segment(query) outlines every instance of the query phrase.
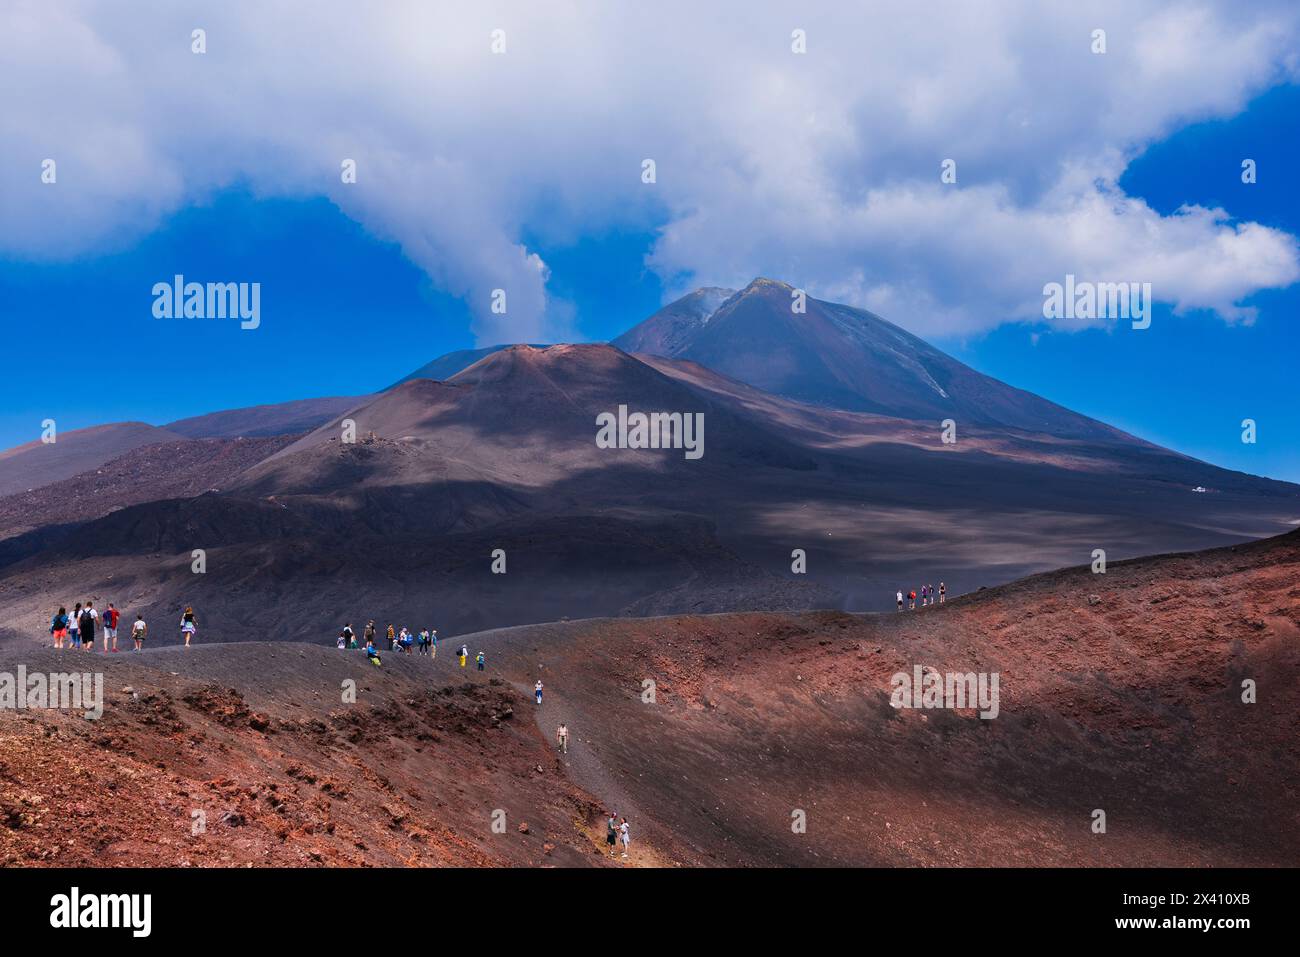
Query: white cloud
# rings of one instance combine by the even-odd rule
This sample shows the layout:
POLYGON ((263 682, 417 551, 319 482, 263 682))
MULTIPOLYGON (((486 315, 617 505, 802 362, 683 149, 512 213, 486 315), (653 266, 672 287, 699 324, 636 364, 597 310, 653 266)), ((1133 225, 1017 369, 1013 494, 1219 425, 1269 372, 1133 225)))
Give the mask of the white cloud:
POLYGON ((481 341, 536 340, 567 333, 568 309, 546 297, 547 267, 521 237, 564 240, 581 232, 666 222, 649 262, 678 289, 698 284, 740 285, 756 274, 776 275, 826 297, 853 301, 921 332, 964 332, 1041 314, 1041 286, 1064 276, 1151 281, 1156 298, 1185 309, 1214 309, 1229 320, 1250 319, 1246 296, 1300 279, 1300 254, 1293 236, 1195 207, 1164 217, 1115 185, 1130 158, 1186 122, 1236 114, 1255 93, 1296 76, 1300 15, 1291 5, 1100 3, 1081 8, 1037 3, 826 5, 731 3, 437 5, 393 0, 372 8, 350 2, 132 5, 18 2, 0 8, 0 183, 0 255, 31 258, 72 256, 133 242, 169 213, 238 181, 272 195, 327 195, 375 234, 396 241, 439 287, 468 299, 481 341), (39 184, 39 163, 48 156, 59 161, 58 186, 39 184), (338 165, 345 156, 359 161, 359 183, 342 186, 338 165), (957 159, 958 186, 939 184, 939 163, 957 159), (649 156, 657 162, 658 184, 640 184, 640 163, 649 156), (488 311, 494 287, 508 290, 507 316, 488 311), (190 53, 190 30, 207 29, 208 54, 190 53), (790 52, 790 31, 807 30, 808 54, 790 52), (1107 30, 1107 54, 1089 52, 1091 30, 1107 30), (504 28, 508 52, 492 55, 489 33, 504 28))

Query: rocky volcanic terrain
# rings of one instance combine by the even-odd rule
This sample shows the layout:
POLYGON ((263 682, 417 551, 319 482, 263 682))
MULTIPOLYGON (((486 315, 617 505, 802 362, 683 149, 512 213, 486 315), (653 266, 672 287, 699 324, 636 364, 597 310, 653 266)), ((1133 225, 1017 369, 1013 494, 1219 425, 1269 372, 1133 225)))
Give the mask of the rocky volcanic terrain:
POLYGON ((272 643, 150 650, 142 655, 53 652, 32 641, 6 644, 2 668, 104 670, 108 703, 101 721, 35 711, 0 713, 0 860, 31 864, 380 864, 622 865, 599 854, 602 811, 613 808, 633 822, 632 866, 713 865, 1292 865, 1300 853, 1300 532, 1207 552, 1112 563, 1103 576, 1082 567, 1052 572, 912 612, 857 616, 838 612, 756 613, 569 622, 504 629, 465 637, 472 652, 487 651, 485 674, 457 669, 445 639, 435 661, 387 654, 382 670, 366 665, 359 652, 272 643), (988 721, 969 710, 897 710, 890 706, 891 675, 918 665, 944 671, 999 673, 1000 714, 988 721), (574 733, 570 755, 561 760, 548 745, 560 720, 574 733), (545 704, 537 709, 527 691, 539 676, 546 684, 545 704), (340 687, 355 680, 357 703, 341 703, 340 687), (503 834, 489 826, 496 808, 507 813, 503 834), (1247 678, 1256 685, 1257 704, 1241 700, 1247 678), (1096 809, 1106 812, 1106 833, 1091 830, 1096 809), (192 834, 193 811, 203 811, 206 831, 192 834), (797 811, 806 815, 806 833, 790 827, 797 811))

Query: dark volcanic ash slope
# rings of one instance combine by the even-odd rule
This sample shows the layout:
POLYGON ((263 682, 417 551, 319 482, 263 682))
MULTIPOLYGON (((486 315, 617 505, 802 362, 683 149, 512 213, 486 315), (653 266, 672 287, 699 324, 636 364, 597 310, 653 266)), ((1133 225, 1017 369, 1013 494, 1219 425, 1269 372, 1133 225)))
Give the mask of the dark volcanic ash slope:
POLYGON ((180 438, 179 434, 139 422, 126 422, 56 433, 54 442, 46 443, 37 440, 0 452, 0 497, 41 487, 91 470, 134 448, 180 438))
POLYGON ((200 607, 204 640, 237 640, 271 632, 284 639, 319 639, 349 620, 439 627, 445 634, 509 624, 610 615, 889 606, 895 590, 945 579, 952 594, 1086 559, 1101 546, 1112 560, 1162 550, 1197 548, 1276 533, 1300 517, 1300 488, 1224 471, 1147 445, 967 427, 956 447, 942 444, 938 430, 914 422, 793 403, 680 360, 639 360, 607 345, 501 349, 444 382, 411 380, 340 416, 220 485, 221 492, 134 505, 74 527, 43 528, 0 542, 0 621, 9 634, 39 635, 57 604, 92 598, 163 619, 165 641, 185 605, 200 607), (596 416, 618 408, 705 414, 705 455, 689 461, 682 450, 598 449, 596 416), (356 424, 356 443, 341 442, 344 417, 356 424), (807 557, 807 574, 791 573, 796 548, 807 557), (206 572, 192 572, 194 550, 205 553, 206 572), (505 553, 506 573, 492 572, 496 552, 505 553))
POLYGON ((189 438, 226 438, 279 436, 307 432, 354 407, 365 403, 369 397, 353 397, 315 398, 215 412, 176 421, 165 426, 170 431, 189 438))
POLYGON ((66 527, 96 519, 127 506, 173 498, 189 497, 220 489, 237 476, 293 440, 292 435, 263 438, 202 439, 166 442, 136 448, 90 471, 29 491, 0 497, 0 540, 48 526, 66 527))
POLYGON ((536 718, 544 731, 565 720, 579 743, 569 758, 575 780, 600 800, 627 812, 641 835, 671 836, 711 863, 732 865, 1043 866, 1291 866, 1300 855, 1300 532, 1243 546, 1112 564, 1103 576, 1082 567, 1053 572, 918 611, 870 616, 825 612, 589 621, 508 629, 469 637, 523 687, 541 677, 547 696, 536 718), (890 704, 892 675, 920 666, 946 673, 999 673, 999 714, 989 721, 966 710, 895 710, 890 704), (1092 832, 1095 809, 1106 811, 1106 834, 1092 832), (792 831, 792 813, 806 812, 806 834, 792 831), (1257 704, 1241 700, 1247 678, 1257 687, 1257 704), (642 700, 647 678, 655 683, 655 703, 642 700))
POLYGON ((205 609, 207 640, 234 640, 272 630, 280 637, 314 638, 348 620, 391 617, 397 624, 434 625, 445 634, 498 624, 661 608, 654 596, 678 589, 671 607, 710 611, 744 607, 788 608, 831 603, 835 597, 819 586, 770 574, 720 544, 715 507, 752 475, 804 474, 816 466, 809 455, 717 401, 608 346, 558 346, 542 350, 519 346, 490 356, 445 383, 414 379, 347 414, 357 425, 358 442, 342 443, 339 421, 320 428, 249 470, 219 494, 127 508, 81 527, 63 542, 21 535, 0 550, 5 606, 34 627, 51 595, 86 595, 171 621, 187 603, 205 609), (706 456, 690 462, 681 450, 640 451, 596 448, 596 416, 622 403, 649 410, 702 411, 706 416, 706 456), (192 549, 206 551, 206 573, 191 573, 192 549), (493 551, 507 554, 507 574, 492 573, 493 551))

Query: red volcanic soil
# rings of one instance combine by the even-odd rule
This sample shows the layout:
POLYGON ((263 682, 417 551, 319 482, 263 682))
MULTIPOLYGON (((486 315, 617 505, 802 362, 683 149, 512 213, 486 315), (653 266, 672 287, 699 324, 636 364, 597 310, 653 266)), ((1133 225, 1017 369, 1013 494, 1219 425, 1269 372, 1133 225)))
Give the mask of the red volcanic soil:
POLYGON ((262 644, 176 648, 114 655, 45 649, 5 657, 4 669, 13 672, 20 660, 31 671, 103 671, 106 707, 102 719, 89 721, 79 713, 9 711, 0 716, 0 864, 9 865, 96 866, 394 865, 562 866, 611 864, 597 850, 589 833, 603 809, 563 777, 562 766, 530 720, 527 697, 494 676, 459 670, 448 652, 435 662, 386 654, 382 670, 369 665, 361 652, 298 645, 262 644), (341 684, 349 679, 356 682, 356 704, 342 704, 341 684), (504 833, 491 829, 495 810, 505 811, 504 833))
POLYGON ((489 657, 485 675, 456 668, 445 636, 437 660, 386 654, 382 671, 330 646, 246 643, 106 655, 7 644, 0 670, 103 670, 107 705, 101 721, 51 712, 0 712, 0 861, 12 864, 374 864, 571 865, 619 863, 600 855, 601 813, 610 808, 630 818, 634 840, 630 865, 1140 866, 1289 865, 1299 857, 1300 532, 1247 545, 1110 564, 1104 576, 1083 568, 1064 569, 908 613, 773 612, 565 622, 482 632, 462 639, 489 657), (919 665, 941 671, 999 674, 999 714, 985 721, 972 710, 897 710, 890 705, 891 676, 919 665), (561 720, 572 732, 571 754, 559 759, 548 743, 561 720), (357 681, 357 704, 341 703, 343 680, 357 681), (536 707, 528 691, 539 676, 545 684, 545 704, 536 707), (1244 680, 1255 681, 1259 703, 1242 703, 1244 680), (489 827, 496 808, 507 811, 504 835, 489 827), (193 810, 206 814, 206 832, 190 834, 193 810), (1106 811, 1106 833, 1091 831, 1096 808, 1106 811), (806 833, 791 830, 797 812, 806 815, 806 833))
POLYGON ((504 669, 525 685, 539 675, 548 687, 540 724, 548 729, 563 719, 582 741, 573 758, 575 781, 626 811, 653 840, 670 835, 716 865, 1091 865, 1124 866, 1291 865, 1300 857, 1300 532, 1251 545, 1113 564, 1103 577, 1083 567, 1054 572, 915 612, 862 616, 825 612, 589 621, 505 630, 471 638, 471 646, 498 642, 504 669), (1000 673, 1000 715, 983 721, 972 710, 896 710, 890 706, 891 676, 919 665, 944 671, 1000 673), (1256 681, 1258 704, 1242 703, 1243 680, 1256 681), (1094 809, 1107 812, 1107 833, 1091 833, 1094 809), (796 809, 807 813, 807 833, 790 830, 796 809), (656 703, 641 700, 644 680, 655 681, 656 703))

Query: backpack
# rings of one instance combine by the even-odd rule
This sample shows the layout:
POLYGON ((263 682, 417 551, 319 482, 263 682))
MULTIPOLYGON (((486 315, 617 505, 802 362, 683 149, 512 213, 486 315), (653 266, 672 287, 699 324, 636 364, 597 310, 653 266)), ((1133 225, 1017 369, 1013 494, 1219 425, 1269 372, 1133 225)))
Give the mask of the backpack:
POLYGON ((92 633, 94 628, 94 617, 87 611, 83 610, 79 623, 79 630, 84 633, 92 633))

